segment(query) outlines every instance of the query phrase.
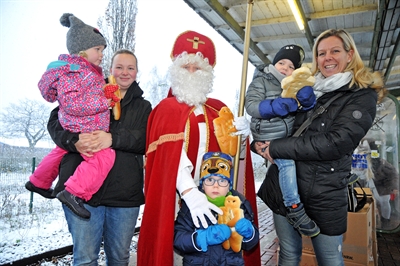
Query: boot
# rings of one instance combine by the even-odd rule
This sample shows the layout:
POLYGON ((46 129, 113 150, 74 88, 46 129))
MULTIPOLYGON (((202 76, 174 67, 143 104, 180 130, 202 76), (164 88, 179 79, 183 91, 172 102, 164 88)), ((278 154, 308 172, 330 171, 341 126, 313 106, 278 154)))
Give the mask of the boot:
POLYGON ((304 207, 302 203, 299 203, 297 207, 298 208, 290 208, 292 207, 287 208, 288 212, 286 217, 289 223, 301 234, 305 236, 312 237, 316 236, 320 233, 320 229, 313 220, 311 220, 305 212, 304 207))
POLYGON ((65 190, 59 192, 56 197, 69 208, 72 212, 81 217, 85 219, 89 219, 91 215, 91 213, 84 207, 82 199, 72 194, 65 190))
POLYGON ((46 190, 35 186, 34 184, 29 181, 25 183, 25 188, 30 191, 33 192, 37 193, 46 198, 50 199, 54 199, 56 197, 52 195, 53 191, 53 189, 51 188, 46 190))

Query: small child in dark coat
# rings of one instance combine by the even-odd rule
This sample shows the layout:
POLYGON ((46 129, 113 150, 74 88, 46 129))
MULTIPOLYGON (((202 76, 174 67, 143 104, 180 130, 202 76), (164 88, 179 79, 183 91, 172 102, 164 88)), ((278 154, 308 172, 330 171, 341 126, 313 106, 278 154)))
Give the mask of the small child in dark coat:
MULTIPOLYGON (((232 189, 233 177, 232 157, 226 154, 218 152, 208 152, 203 157, 201 168, 199 189, 206 194, 209 201, 219 207, 223 207, 226 196, 230 195, 239 197, 241 201, 240 207, 243 211, 244 217, 237 221, 234 229, 225 224, 218 224, 214 225, 208 220, 208 228, 196 228, 193 223, 190 211, 185 202, 182 200, 182 205, 175 222, 174 245, 175 250, 183 257, 183 265, 244 265, 244 260, 241 251, 235 253, 231 248, 225 249, 221 244, 230 238, 232 229, 244 237, 241 246, 242 250, 249 250, 256 246, 259 240, 259 234, 258 229, 254 224, 254 215, 250 204, 243 195, 237 191, 232 189)), ((219 215, 215 213, 216 218, 219 215)))

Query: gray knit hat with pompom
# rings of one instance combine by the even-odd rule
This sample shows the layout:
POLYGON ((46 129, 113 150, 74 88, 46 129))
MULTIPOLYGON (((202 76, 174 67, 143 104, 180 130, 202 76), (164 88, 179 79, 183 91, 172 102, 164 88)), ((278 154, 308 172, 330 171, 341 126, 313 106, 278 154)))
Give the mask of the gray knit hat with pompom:
POLYGON ((69 28, 66 39, 67 47, 69 54, 78 54, 80 51, 84 51, 88 49, 93 47, 102 45, 106 47, 106 41, 102 34, 99 31, 99 30, 86 24, 72 14, 68 13, 64 13, 60 19, 60 23, 64 26, 69 28))

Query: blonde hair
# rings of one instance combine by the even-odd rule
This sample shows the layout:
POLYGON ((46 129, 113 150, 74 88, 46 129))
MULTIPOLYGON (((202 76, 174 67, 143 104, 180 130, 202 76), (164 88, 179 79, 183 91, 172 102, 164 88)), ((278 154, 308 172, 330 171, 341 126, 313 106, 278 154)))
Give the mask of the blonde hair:
POLYGON ((78 56, 85 57, 83 58, 88 59, 88 56, 86 52, 84 51, 80 51, 78 54, 78 56))
POLYGON ((318 46, 321 41, 331 36, 335 36, 341 39, 345 50, 347 52, 353 51, 353 55, 351 61, 347 65, 343 72, 350 72, 354 75, 350 83, 350 87, 354 85, 360 88, 372 88, 377 92, 378 96, 378 104, 386 96, 388 92, 386 88, 384 88, 384 84, 381 73, 376 71, 374 72, 369 68, 365 66, 357 49, 355 43, 353 39, 349 33, 342 29, 337 30, 335 29, 328 29, 320 34, 317 38, 313 47, 313 59, 311 69, 312 74, 315 75, 319 71, 317 63, 318 51, 318 46))

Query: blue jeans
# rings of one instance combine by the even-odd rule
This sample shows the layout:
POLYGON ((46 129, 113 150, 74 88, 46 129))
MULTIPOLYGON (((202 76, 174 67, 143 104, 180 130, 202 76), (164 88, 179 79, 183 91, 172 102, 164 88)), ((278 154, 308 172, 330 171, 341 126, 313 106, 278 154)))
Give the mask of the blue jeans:
MULTIPOLYGON (((301 260, 302 248, 302 238, 298 231, 289 224, 284 216, 273 213, 273 216, 276 233, 278 237, 280 246, 279 257, 279 266, 298 266, 301 260)), ((312 242, 314 250, 319 266, 344 266, 344 263, 342 255, 343 239, 342 235, 334 236, 329 236, 321 233, 312 239, 312 242)))
POLYGON ((279 183, 283 198, 285 207, 290 207, 294 204, 300 203, 300 198, 298 192, 296 173, 296 169, 294 160, 286 159, 274 159, 274 161, 277 166, 279 170, 279 183))
POLYGON ((101 242, 104 241, 104 249, 106 256, 106 261, 107 265, 117 266, 122 265, 126 266, 129 264, 130 252, 130 247, 136 224, 139 211, 139 207, 122 208, 101 206, 95 207, 85 204, 84 205, 86 209, 91 212, 91 218, 87 220, 83 219, 76 215, 67 207, 63 203, 63 208, 68 225, 69 232, 71 233, 73 241, 73 265, 98 265, 98 261, 101 242))

